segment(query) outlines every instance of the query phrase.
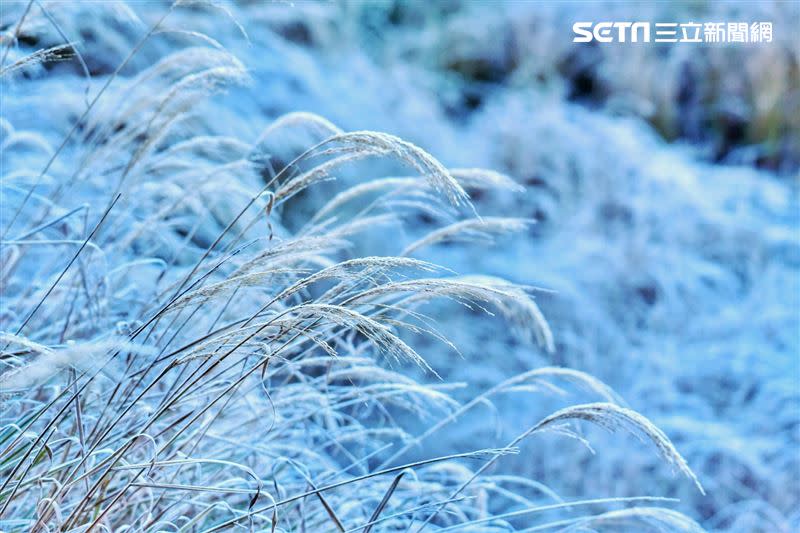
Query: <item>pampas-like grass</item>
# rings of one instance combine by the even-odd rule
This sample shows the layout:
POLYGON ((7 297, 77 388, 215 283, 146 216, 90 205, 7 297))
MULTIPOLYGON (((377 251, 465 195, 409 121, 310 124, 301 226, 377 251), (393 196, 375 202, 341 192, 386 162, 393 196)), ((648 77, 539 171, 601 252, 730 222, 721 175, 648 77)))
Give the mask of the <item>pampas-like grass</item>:
MULTIPOLYGON (((314 214, 312 221, 319 220, 336 211, 341 207, 363 196, 386 191, 387 195, 398 195, 412 191, 418 192, 421 185, 419 178, 411 177, 390 177, 370 180, 364 183, 359 183, 336 195, 314 214)), ((448 170, 452 177, 464 188, 483 190, 493 189, 506 190, 517 192, 525 190, 511 178, 500 173, 486 169, 474 168, 461 169, 457 168, 448 170)))
POLYGON ((460 221, 434 231, 422 238, 407 246, 400 254, 404 256, 409 255, 419 249, 436 243, 465 241, 470 242, 492 240, 492 236, 509 232, 520 232, 535 221, 523 219, 504 217, 482 217, 484 218, 460 221))
POLYGON ((568 420, 585 420, 613 432, 622 429, 627 431, 641 439, 647 439, 655 445, 661 457, 669 464, 688 477, 695 485, 701 494, 705 494, 703 487, 684 459, 664 433, 642 415, 632 410, 610 403, 594 403, 568 407, 556 412, 539 422, 533 431, 538 431, 546 428, 558 422, 568 420))
POLYGON ((588 528, 605 527, 633 527, 637 528, 644 527, 649 531, 660 532, 665 531, 695 533, 700 533, 704 531, 695 521, 680 513, 665 508, 639 506, 635 508, 611 511, 606 512, 598 515, 574 519, 572 524, 562 530, 568 532, 584 531, 588 528))
POLYGON ((257 148, 273 135, 277 135, 280 130, 284 128, 292 128, 301 127, 310 131, 322 138, 326 138, 344 133, 341 129, 323 117, 313 113, 307 112, 293 112, 281 116, 270 124, 261 134, 255 144, 257 148))
MULTIPOLYGON (((559 382, 570 382, 609 403, 574 406, 551 415, 533 429, 544 430, 578 418, 613 428, 623 427, 654 441, 664 459, 698 482, 663 432, 626 407, 612 390, 587 374, 564 368, 531 369, 461 406, 415 341, 422 334, 452 345, 435 320, 418 308, 442 297, 471 309, 504 316, 534 351, 555 352, 555 339, 529 288, 488 276, 464 276, 407 255, 435 243, 465 239, 483 241, 495 234, 526 228, 527 219, 476 217, 467 190, 519 190, 513 179, 487 169, 447 169, 427 151, 395 136, 371 131, 344 132, 317 114, 293 113, 275 120, 252 145, 231 137, 216 137, 199 101, 246 80, 247 69, 216 40, 189 28, 181 36, 202 44, 173 53, 131 76, 123 69, 152 40, 176 36, 161 26, 165 18, 193 1, 170 5, 138 38, 129 54, 88 102, 59 145, 17 172, 35 178, 13 184, 18 194, 3 196, 3 298, 0 334, 3 396, 0 411, 0 528, 4 531, 222 531, 238 526, 269 531, 394 531, 420 528, 473 527, 510 517, 503 510, 530 500, 482 476, 488 467, 516 450, 519 438, 506 447, 469 450, 397 464, 402 455, 475 406, 501 393, 533 389, 560 393, 559 382), (369 157, 387 157, 405 164, 416 176, 395 178, 371 177, 334 196, 294 235, 282 222, 288 199, 330 177, 339 166, 369 157), (442 227, 412 244, 396 242, 398 257, 353 255, 355 237, 418 211, 437 214, 442 227), (300 155, 266 177, 262 170, 272 161, 264 146, 302 128, 315 137, 300 155), (411 364, 420 368, 428 382, 404 374, 411 364), (344 204, 364 206, 354 215, 339 217, 344 204)), ((50 17, 30 4, 23 16, 35 21, 50 17)), ((26 135, 2 122, 9 135, 26 135)), ((612 504, 612 500, 588 500, 582 504, 612 504)))
POLYGON ((9 76, 20 70, 55 61, 66 60, 71 57, 72 44, 68 43, 63 45, 56 46, 46 49, 39 50, 17 60, 13 63, 0 69, 0 78, 9 76))
POLYGON ((454 206, 471 205, 468 196, 456 179, 452 177, 445 167, 429 154, 413 144, 388 134, 370 131, 356 131, 333 136, 324 141, 325 149, 322 153, 327 155, 341 153, 390 156, 408 165, 426 178, 434 189, 448 199, 454 206))

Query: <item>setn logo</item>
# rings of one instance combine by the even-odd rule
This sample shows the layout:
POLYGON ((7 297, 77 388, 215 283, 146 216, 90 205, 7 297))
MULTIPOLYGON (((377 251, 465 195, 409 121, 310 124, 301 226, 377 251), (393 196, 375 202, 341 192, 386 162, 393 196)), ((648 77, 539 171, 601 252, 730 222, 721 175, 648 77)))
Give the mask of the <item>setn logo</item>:
POLYGON ((600 22, 595 24, 592 31, 593 22, 575 22, 572 27, 573 31, 577 36, 573 38, 573 42, 583 43, 590 42, 594 39, 600 42, 606 43, 615 41, 615 36, 617 42, 627 42, 630 35, 630 42, 650 42, 650 22, 600 22))
MULTIPOLYGON (((654 27, 655 43, 773 43, 773 22, 681 22, 655 22, 654 27)), ((572 42, 587 43, 594 40, 603 43, 651 42, 651 22, 575 22, 572 27, 575 36, 572 42)))

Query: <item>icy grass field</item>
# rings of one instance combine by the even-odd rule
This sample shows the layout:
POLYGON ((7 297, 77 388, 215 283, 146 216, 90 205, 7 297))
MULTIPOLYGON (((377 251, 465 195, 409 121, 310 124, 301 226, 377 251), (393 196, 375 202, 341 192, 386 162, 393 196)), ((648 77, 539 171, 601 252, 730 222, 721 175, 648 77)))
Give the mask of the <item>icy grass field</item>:
POLYGON ((284 531, 492 531, 523 530, 791 532, 800 529, 800 425, 800 253, 798 199, 798 44, 785 30, 799 16, 792 4, 688 4, 674 8, 564 5, 442 3, 426 9, 414 4, 155 3, 3 2, 2 25, 2 407, 0 414, 0 530, 215 531, 234 527, 284 531), (571 47, 570 22, 606 9, 622 18, 774 20, 776 39, 772 46, 712 49, 571 47))

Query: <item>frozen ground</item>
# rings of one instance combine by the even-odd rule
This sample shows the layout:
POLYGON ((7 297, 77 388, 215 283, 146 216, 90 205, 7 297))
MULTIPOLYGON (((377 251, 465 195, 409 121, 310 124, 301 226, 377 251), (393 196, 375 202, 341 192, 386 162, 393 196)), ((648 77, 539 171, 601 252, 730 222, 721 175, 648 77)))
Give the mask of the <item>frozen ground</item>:
MULTIPOLYGON (((580 15, 591 19, 596 7, 510 3, 498 7, 450 2, 426 9, 390 4, 296 4, 246 2, 223 10, 201 3, 174 9, 162 27, 181 31, 155 34, 121 72, 74 137, 55 161, 29 203, 64 214, 86 202, 91 207, 76 233, 84 239, 118 185, 120 172, 146 143, 132 134, 118 152, 115 135, 156 107, 170 112, 169 119, 153 118, 156 142, 123 188, 124 212, 97 242, 100 267, 89 269, 105 292, 87 324, 72 333, 79 342, 125 333, 155 287, 186 274, 198 254, 177 245, 193 230, 193 243, 206 247, 269 175, 215 167, 199 181, 162 177, 192 167, 190 157, 173 167, 157 165, 164 149, 192 135, 227 135, 243 144, 202 153, 204 165, 238 155, 269 154, 276 170, 319 139, 304 129, 261 138, 273 119, 293 111, 316 112, 344 130, 380 130, 414 142, 449 167, 487 167, 510 175, 525 190, 469 191, 480 215, 527 218, 534 224, 491 242, 444 242, 411 253, 460 273, 489 275, 540 288, 533 293, 553 332, 553 350, 544 349, 499 318, 444 302, 424 309, 460 353, 437 340, 409 333, 403 335, 447 383, 464 383, 449 393, 463 403, 511 377, 539 367, 561 366, 586 372, 612 387, 628 406, 649 418, 670 438, 704 486, 705 496, 636 437, 583 427, 588 444, 556 434, 523 441, 520 453, 493 466, 494 483, 511 473, 542 485, 508 487, 540 505, 558 500, 648 495, 680 498, 669 505, 712 531, 796 531, 800 526, 800 252, 798 40, 783 32, 799 14, 790 4, 686 5, 667 10, 612 5, 612 12, 647 17, 775 20, 776 43, 734 51, 638 50, 629 57, 620 49, 572 49, 568 23, 580 15), (146 225, 150 215, 199 182, 204 187, 197 204, 157 230, 146 225), (170 51, 202 46, 161 73, 129 90, 125 86, 170 51), (196 84, 185 83, 186 96, 169 97, 195 61, 230 69, 196 84), (159 260, 174 266, 174 274, 159 274, 159 260), (242 62, 237 65, 216 48, 225 47, 242 62), (214 216, 195 220, 206 203, 214 216)), ((74 40, 93 78, 88 81, 77 58, 27 67, 3 78, 3 230, 60 141, 143 33, 168 9, 163 3, 90 4, 46 3, 58 27, 34 5, 18 46, 12 47, 6 65, 40 48, 74 40)), ((403 455, 408 460, 503 445, 559 407, 598 400, 595 390, 533 382, 501 392, 403 455)), ((304 233, 308 219, 344 187, 410 171, 392 163, 358 161, 276 207, 272 228, 279 240, 304 233)), ((37 249, 8 276, 0 330, 14 334, 34 298, 46 289, 65 257, 37 249)), ((353 246, 333 257, 394 254, 435 227, 437 216, 412 203, 430 199, 407 198, 410 213, 398 223, 360 233, 353 246)), ((26 332, 31 341, 61 346, 55 325, 60 309, 46 306, 26 332)), ((3 4, 2 29, 9 36, 27 3, 3 4)), ((42 222, 39 210, 22 209, 15 239, 42 222)), ((396 419, 410 434, 425 431, 413 412, 396 419)), ((435 385, 438 379, 403 363, 393 369, 435 385)), ((338 210, 343 220, 365 207, 356 200, 338 210)), ((488 509, 498 513, 517 509, 511 499, 488 509)), ((16 246, 8 247, 2 260, 18 262, 16 246)), ((69 239, 71 229, 53 230, 50 239, 69 239)), ((625 529, 626 524, 610 522, 593 526, 625 529)), ((511 522, 520 529, 543 522, 511 522)))

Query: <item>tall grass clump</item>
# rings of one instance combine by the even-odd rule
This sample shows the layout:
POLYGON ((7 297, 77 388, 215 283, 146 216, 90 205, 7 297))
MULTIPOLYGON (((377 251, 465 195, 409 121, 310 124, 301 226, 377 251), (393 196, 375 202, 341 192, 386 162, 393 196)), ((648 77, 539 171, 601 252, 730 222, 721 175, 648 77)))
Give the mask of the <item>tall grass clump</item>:
MULTIPOLYGON (((211 97, 249 83, 248 68, 209 34, 169 25, 185 10, 204 10, 223 21, 229 13, 215 4, 184 2, 138 12, 123 6, 48 5, 35 1, 7 5, 3 12, 2 75, 4 99, 20 98, 28 80, 58 75, 70 81, 48 96, 70 110, 68 124, 3 115, 0 353, 0 528, 4 531, 217 531, 241 528, 263 531, 474 531, 598 527, 621 522, 635 527, 699 529, 688 517, 650 504, 670 502, 655 495, 562 501, 528 478, 492 475, 491 467, 529 438, 550 431, 584 440, 573 422, 583 420, 611 430, 623 429, 652 444, 659 455, 702 491, 701 485, 666 435, 594 377, 559 366, 530 370, 462 406, 451 397, 451 386, 414 346, 421 335, 453 348, 425 306, 439 299, 476 311, 501 314, 524 339, 554 352, 554 336, 535 300, 535 289, 490 276, 462 275, 412 256, 423 248, 458 240, 487 241, 497 234, 527 228, 529 219, 478 217, 467 190, 519 188, 511 178, 481 169, 448 169, 422 148, 392 135, 369 131, 347 132, 311 113, 293 113, 267 124, 256 142, 216 133, 211 97), (603 401, 560 409, 499 448, 454 449, 449 455, 414 459, 410 451, 425 454, 425 442, 467 411, 507 390, 562 392, 566 382, 603 401), (404 177, 369 176, 335 195, 296 231, 282 223, 294 197, 365 159, 391 159, 408 170, 404 177), (100 65, 73 43, 49 46, 48 41, 80 34, 81 12, 116 23, 95 36, 117 51, 126 34, 136 35, 115 66, 100 65), (265 141, 301 129, 312 139, 293 159, 277 164, 265 141), (397 245, 396 256, 353 255, 353 242, 370 231, 397 245), (402 244, 398 225, 405 217, 424 212, 439 226, 417 240, 402 244), (413 367, 435 379, 417 381, 413 367)), ((37 114, 42 101, 27 100, 28 113, 37 114)))

